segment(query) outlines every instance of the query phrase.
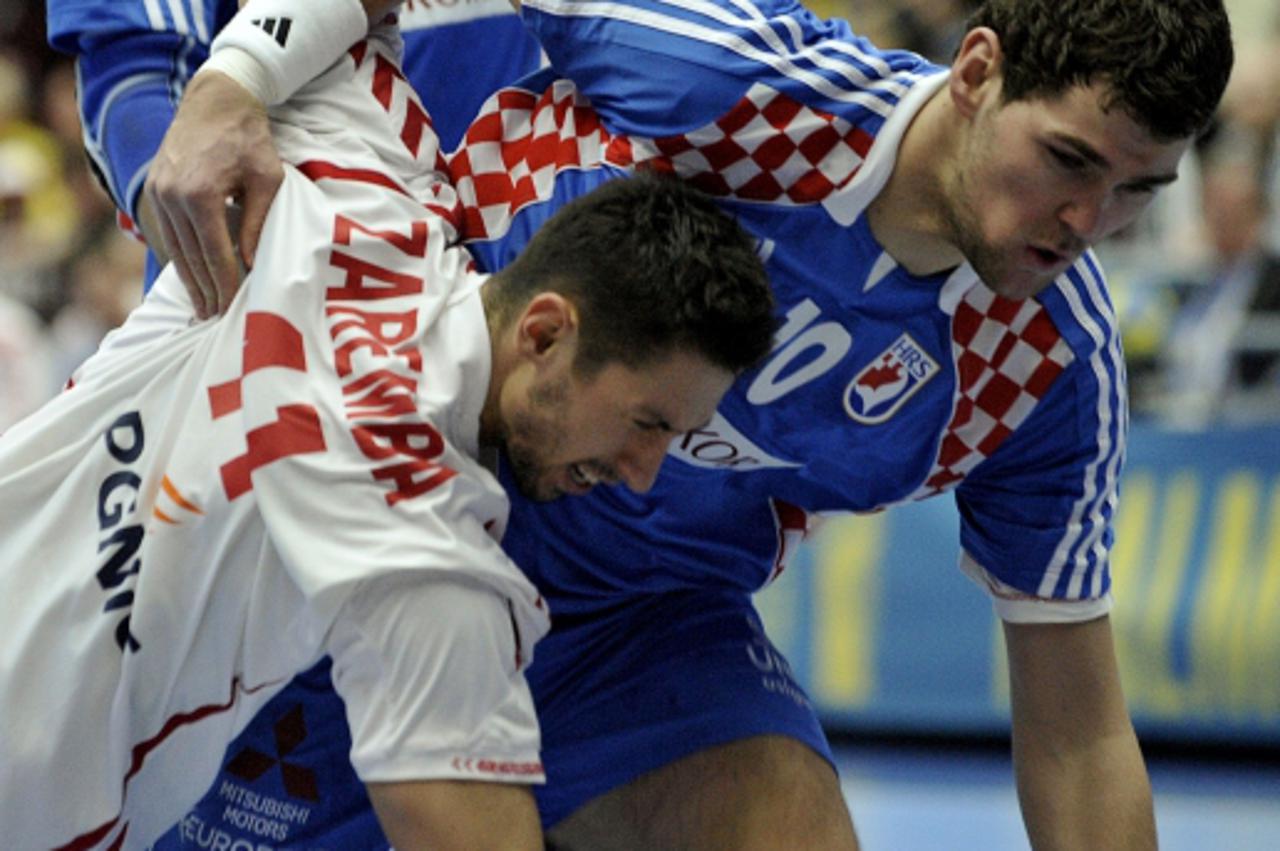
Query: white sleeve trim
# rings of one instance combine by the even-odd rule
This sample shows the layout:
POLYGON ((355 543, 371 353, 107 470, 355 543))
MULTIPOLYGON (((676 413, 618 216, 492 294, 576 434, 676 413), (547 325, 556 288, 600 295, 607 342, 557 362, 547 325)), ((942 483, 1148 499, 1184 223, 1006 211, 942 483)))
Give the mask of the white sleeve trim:
POLYGON ((966 552, 962 552, 959 564, 960 569, 991 596, 996 614, 1004 621, 1010 623, 1075 623, 1093 620, 1109 613, 1113 604, 1110 591, 1098 598, 1078 599, 1053 599, 1038 597, 1022 592, 1003 582, 979 564, 966 552))

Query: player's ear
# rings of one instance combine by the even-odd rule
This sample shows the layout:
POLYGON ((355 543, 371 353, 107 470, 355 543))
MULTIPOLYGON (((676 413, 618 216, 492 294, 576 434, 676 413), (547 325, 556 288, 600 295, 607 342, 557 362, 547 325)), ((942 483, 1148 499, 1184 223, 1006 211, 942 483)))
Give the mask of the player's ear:
POLYGON ((544 360, 557 354, 576 338, 578 326, 578 313, 575 305, 566 297, 551 290, 534 295, 524 307, 517 322, 517 345, 522 356, 534 360, 544 360))
POLYGON ((967 119, 974 116, 985 99, 997 95, 1000 89, 1003 54, 999 37, 992 28, 976 27, 965 34, 952 65, 948 85, 952 101, 959 113, 967 119))

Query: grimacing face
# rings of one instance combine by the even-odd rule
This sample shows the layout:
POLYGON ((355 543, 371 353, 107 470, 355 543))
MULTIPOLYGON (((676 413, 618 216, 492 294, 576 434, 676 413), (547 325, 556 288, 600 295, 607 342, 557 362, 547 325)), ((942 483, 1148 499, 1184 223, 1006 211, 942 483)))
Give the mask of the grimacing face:
POLYGON ((1058 96, 1003 103, 994 97, 974 116, 970 134, 953 170, 946 177, 946 214, 950 237, 989 288, 1010 299, 1024 299, 1042 291, 1090 246, 1128 225, 1147 207, 1157 190, 1175 179, 1178 163, 1192 139, 1158 142, 1118 106, 1107 112, 1100 107, 1106 90, 1102 83, 1073 88, 1058 96))
POLYGON ((596 483, 623 483, 638 494, 651 488, 670 442, 680 434, 706 425, 733 380, 733 374, 696 354, 682 349, 634 370, 616 362, 607 364, 588 378, 579 378, 567 366, 516 387, 503 411, 503 442, 516 484, 525 496, 540 501, 588 493, 596 483))

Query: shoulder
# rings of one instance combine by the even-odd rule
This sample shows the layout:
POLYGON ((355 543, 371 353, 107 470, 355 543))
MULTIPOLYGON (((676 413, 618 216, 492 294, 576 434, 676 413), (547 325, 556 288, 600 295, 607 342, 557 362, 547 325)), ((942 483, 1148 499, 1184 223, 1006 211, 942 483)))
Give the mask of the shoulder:
MULTIPOLYGON (((636 90, 624 92, 628 101, 643 97, 648 89, 658 85, 677 91, 691 89, 693 83, 720 91, 719 104, 741 97, 747 86, 764 85, 791 98, 861 124, 858 113, 887 114, 916 76, 936 69, 922 58, 909 52, 882 50, 854 33, 845 20, 820 18, 796 2, 765 2, 629 0, 616 3, 584 2, 580 0, 528 0, 524 7, 525 20, 541 41, 555 67, 580 84, 595 101, 609 88, 605 81, 636 90), (640 65, 645 68, 644 76, 618 74, 618 70, 640 65)), ((683 100, 664 98, 667 110, 697 94, 690 91, 683 100)), ((721 113, 702 109, 694 111, 709 118, 721 113)))

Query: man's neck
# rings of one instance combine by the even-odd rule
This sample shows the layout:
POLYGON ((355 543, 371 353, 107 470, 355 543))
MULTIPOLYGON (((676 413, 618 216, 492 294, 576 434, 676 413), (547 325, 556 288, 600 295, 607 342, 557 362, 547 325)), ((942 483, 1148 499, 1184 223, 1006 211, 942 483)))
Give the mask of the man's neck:
POLYGON ((512 364, 512 353, 509 346, 509 341, 502 333, 503 329, 495 327, 498 312, 493 303, 494 286, 499 282, 495 275, 481 289, 481 297, 485 315, 490 347, 490 367, 489 384, 480 416, 478 439, 482 449, 497 446, 501 441, 500 404, 501 391, 512 364))
POLYGON ((959 145, 958 131, 949 108, 948 91, 944 85, 925 104, 904 133, 890 179, 866 210, 870 228, 877 241, 900 266, 913 275, 925 276, 958 266, 965 259, 951 241, 943 206, 946 201, 945 176, 955 159, 959 145))

